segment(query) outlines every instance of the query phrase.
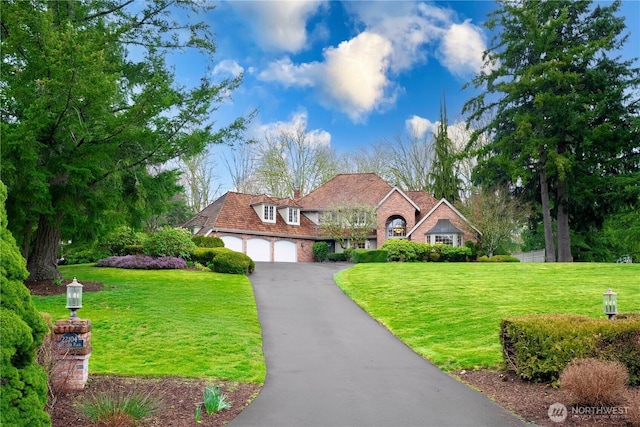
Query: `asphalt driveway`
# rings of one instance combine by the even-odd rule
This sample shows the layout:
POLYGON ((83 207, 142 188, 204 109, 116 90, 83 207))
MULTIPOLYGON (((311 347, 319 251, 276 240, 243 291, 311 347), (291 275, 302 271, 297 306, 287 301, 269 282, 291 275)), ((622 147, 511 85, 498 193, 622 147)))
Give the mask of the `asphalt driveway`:
POLYGON ((479 393, 460 383, 416 354, 370 317, 346 296, 333 281, 333 275, 349 265, 330 263, 259 263, 250 279, 254 288, 262 330, 267 372, 264 388, 255 400, 228 425, 235 427, 250 426, 321 426, 325 427, 388 426, 523 426, 527 424, 479 393))

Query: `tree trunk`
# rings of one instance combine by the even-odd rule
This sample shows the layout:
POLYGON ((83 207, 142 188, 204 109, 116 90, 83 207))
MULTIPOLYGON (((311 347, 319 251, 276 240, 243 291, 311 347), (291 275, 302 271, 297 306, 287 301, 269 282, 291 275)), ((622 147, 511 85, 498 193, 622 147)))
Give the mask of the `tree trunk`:
POLYGON ((61 212, 58 212, 53 220, 43 215, 40 216, 36 235, 35 243, 33 250, 28 259, 27 268, 30 274, 29 280, 53 280, 62 278, 57 266, 57 255, 60 238, 60 232, 61 212))
POLYGON ((545 168, 545 159, 544 154, 541 156, 540 169, 540 180, 542 209, 545 240, 546 262, 556 262, 556 257, 552 221, 549 204, 549 198, 548 185, 545 168))
POLYGON ((558 180, 558 203, 557 224, 558 246, 558 262, 572 262, 573 260, 571 252, 571 244, 569 222, 569 217, 566 208, 568 202, 565 194, 566 180, 558 180))

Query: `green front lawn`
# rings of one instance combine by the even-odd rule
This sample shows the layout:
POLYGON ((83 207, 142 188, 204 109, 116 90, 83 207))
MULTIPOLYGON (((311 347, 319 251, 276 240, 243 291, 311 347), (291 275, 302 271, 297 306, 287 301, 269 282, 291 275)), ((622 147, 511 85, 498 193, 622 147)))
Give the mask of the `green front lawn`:
POLYGON ((461 368, 486 367, 498 367, 502 361, 499 333, 499 324, 502 318, 535 313, 570 313, 602 318, 602 295, 610 286, 618 295, 618 312, 640 312, 640 264, 580 264, 478 263, 391 263, 386 264, 359 264, 338 274, 335 279, 345 293, 416 352, 446 370, 461 368))
MULTIPOLYGON (((265 365, 262 350, 261 331, 251 284, 246 276, 179 270, 126 270, 83 265, 60 267, 65 278, 77 277, 79 282, 99 281, 104 284, 103 292, 83 294, 83 308, 78 311, 79 317, 91 320, 93 327, 91 341, 93 349, 89 365, 91 373, 129 375, 207 377, 233 381, 263 383, 265 376, 265 365)), ((54 320, 68 318, 69 310, 65 309, 65 295, 50 297, 33 297, 38 309, 51 314, 54 320)))

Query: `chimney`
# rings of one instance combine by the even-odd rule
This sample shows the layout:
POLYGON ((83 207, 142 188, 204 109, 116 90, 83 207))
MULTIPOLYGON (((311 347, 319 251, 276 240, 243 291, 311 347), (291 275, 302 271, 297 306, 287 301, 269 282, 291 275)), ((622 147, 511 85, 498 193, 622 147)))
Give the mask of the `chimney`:
POLYGON ((293 194, 293 199, 295 200, 300 199, 301 195, 300 189, 299 188, 295 188, 293 194))

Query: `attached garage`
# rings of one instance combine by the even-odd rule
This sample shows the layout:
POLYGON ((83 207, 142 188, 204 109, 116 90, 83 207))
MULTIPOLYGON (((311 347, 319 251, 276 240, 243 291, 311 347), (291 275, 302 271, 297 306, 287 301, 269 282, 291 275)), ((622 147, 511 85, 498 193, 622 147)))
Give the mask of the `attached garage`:
POLYGON ((221 236, 226 248, 228 248, 234 251, 240 252, 244 252, 243 243, 243 239, 235 236, 221 236))
POLYGON ((268 262, 272 261, 271 252, 271 242, 268 240, 260 238, 251 238, 247 240, 247 249, 246 253, 253 261, 258 262, 268 262))
POLYGON ((283 240, 279 240, 274 243, 274 262, 297 262, 297 246, 295 242, 283 240))

